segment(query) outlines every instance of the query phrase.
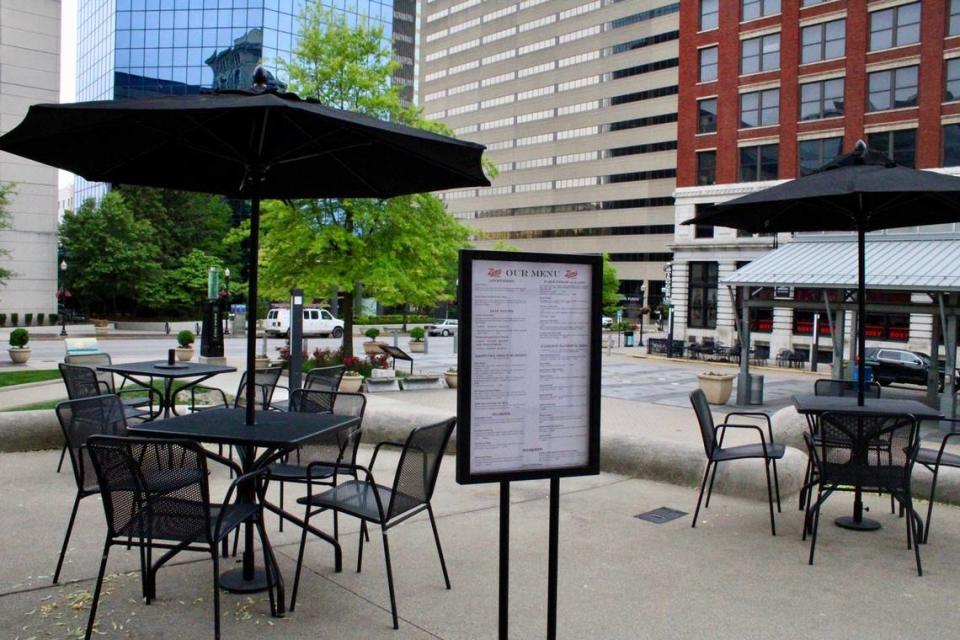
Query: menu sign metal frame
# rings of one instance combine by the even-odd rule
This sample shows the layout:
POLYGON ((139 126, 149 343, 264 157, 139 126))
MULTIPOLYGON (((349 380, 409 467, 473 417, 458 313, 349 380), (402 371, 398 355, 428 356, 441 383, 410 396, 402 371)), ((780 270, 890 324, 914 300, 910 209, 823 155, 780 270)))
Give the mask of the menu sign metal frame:
MULTIPOLYGON (((457 483, 465 484, 543 479, 600 474, 600 415, 602 258, 598 255, 567 255, 495 251, 466 250, 460 252, 459 295, 460 318, 459 322, 460 346, 458 357, 459 384, 458 389, 457 483), (471 454, 474 396, 472 377, 475 358, 486 354, 477 352, 474 337, 479 332, 490 331, 475 314, 474 286, 479 278, 516 283, 513 289, 522 288, 524 283, 529 288, 555 287, 553 300, 561 298, 566 280, 570 282, 586 269, 590 271, 588 296, 590 311, 582 333, 577 334, 577 345, 555 344, 555 350, 559 358, 586 343, 587 377, 582 393, 569 396, 583 399, 587 405, 579 408, 585 415, 586 458, 583 464, 532 469, 521 463, 512 468, 483 473, 474 469, 471 454)), ((521 374, 533 391, 522 396, 527 405, 506 408, 522 411, 537 411, 540 400, 540 371, 523 370, 521 374)), ((538 318, 515 318, 529 329, 545 330, 538 318)), ((529 334, 525 342, 529 344, 544 343, 529 334)), ((564 309, 552 309, 554 314, 563 313, 564 309)), ((500 371, 505 376, 517 371, 500 371)), ((502 325, 503 319, 494 322, 502 325)), ((541 351, 540 360, 546 355, 541 351)))

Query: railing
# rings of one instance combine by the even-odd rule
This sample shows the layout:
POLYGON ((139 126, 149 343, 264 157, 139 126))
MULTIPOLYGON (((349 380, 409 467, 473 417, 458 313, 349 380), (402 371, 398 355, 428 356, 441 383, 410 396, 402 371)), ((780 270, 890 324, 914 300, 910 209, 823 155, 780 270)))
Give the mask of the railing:
MULTIPOLYGON (((657 354, 668 355, 668 339, 656 338, 647 338, 647 354, 657 354)), ((682 357, 684 353, 684 342, 681 340, 673 340, 673 355, 677 357, 682 357)))

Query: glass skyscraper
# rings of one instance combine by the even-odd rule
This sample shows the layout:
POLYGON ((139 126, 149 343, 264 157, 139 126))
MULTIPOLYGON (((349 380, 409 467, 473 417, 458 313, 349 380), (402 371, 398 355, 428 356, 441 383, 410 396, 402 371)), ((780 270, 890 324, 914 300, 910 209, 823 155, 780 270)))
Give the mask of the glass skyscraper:
MULTIPOLYGON (((77 101, 190 94, 205 89, 247 87, 251 85, 254 67, 261 62, 283 83, 282 74, 278 72, 277 60, 288 57, 297 44, 300 14, 308 3, 317 2, 345 14, 351 25, 365 19, 371 26, 382 27, 385 39, 401 66, 394 78, 406 100, 412 101, 414 93, 415 63, 416 0, 78 0, 77 101)), ((78 177, 76 185, 76 202, 105 193, 106 186, 86 182, 78 177)))

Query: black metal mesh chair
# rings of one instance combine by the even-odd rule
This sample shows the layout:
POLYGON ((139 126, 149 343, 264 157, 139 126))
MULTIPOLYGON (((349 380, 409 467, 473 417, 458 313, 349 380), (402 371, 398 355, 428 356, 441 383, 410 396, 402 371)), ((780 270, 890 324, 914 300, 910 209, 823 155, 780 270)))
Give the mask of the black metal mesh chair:
MULTIPOLYGON (((336 366, 314 368, 307 372, 302 384, 301 388, 305 390, 334 391, 338 391, 340 382, 345 369, 342 365, 334 365, 336 366)), ((293 399, 292 394, 284 404, 271 406, 275 410, 284 411, 297 410, 292 408, 293 399)), ((287 388, 277 385, 281 388, 287 388)))
POLYGON ((231 501, 240 484, 253 483, 262 496, 262 470, 242 475, 239 467, 189 441, 93 436, 86 445, 96 473, 101 492, 108 529, 86 631, 86 639, 91 636, 110 548, 115 544, 139 546, 144 597, 148 605, 156 596, 156 572, 180 551, 198 551, 210 554, 213 561, 214 591, 215 638, 220 639, 219 565, 218 545, 225 542, 230 533, 248 521, 256 523, 264 553, 271 613, 276 614, 274 583, 278 568, 263 527, 262 508, 255 504, 231 501), (210 503, 207 462, 211 459, 235 468, 239 476, 231 484, 222 504, 210 503), (165 553, 153 564, 153 549, 166 549, 165 553))
POLYGON ((927 543, 929 536, 932 514, 940 468, 945 467, 960 468, 960 455, 954 447, 954 451, 948 450, 948 446, 955 443, 960 436, 960 419, 942 419, 941 421, 950 425, 951 430, 943 436, 939 447, 935 449, 920 447, 917 452, 916 463, 921 464, 932 472, 932 476, 927 514, 923 530, 923 543, 927 543))
MULTIPOLYGON (((311 479, 312 483, 331 486, 335 485, 338 471, 356 478, 356 472, 351 469, 337 469, 339 464, 355 465, 367 397, 358 393, 341 393, 323 390, 299 389, 291 395, 291 410, 295 412, 312 413, 332 413, 336 415, 360 418, 355 426, 330 432, 303 445, 286 460, 269 466, 269 480, 279 482, 279 507, 268 504, 268 508, 280 515, 280 530, 283 531, 283 520, 288 519, 299 524, 299 520, 284 511, 284 486, 286 482, 308 483, 308 466, 313 465, 311 479)), ((338 516, 334 511, 334 538, 338 540, 338 516)))
POLYGON ((836 490, 875 489, 891 494, 906 512, 908 548, 914 547, 918 576, 922 573, 918 544, 922 539, 922 520, 913 508, 911 489, 911 475, 918 448, 918 421, 911 415, 842 414, 826 412, 820 416, 821 437, 816 439, 809 434, 804 434, 817 479, 817 501, 807 507, 805 518, 804 537, 808 529, 811 534, 809 564, 813 564, 821 506, 830 495, 836 490), (874 443, 881 439, 890 443, 888 456, 873 456, 874 443))
POLYGON ((122 404, 117 396, 110 394, 61 402, 56 408, 56 414, 65 438, 66 445, 77 488, 77 492, 73 505, 53 578, 54 585, 58 582, 80 502, 83 498, 100 493, 95 473, 90 458, 83 446, 91 435, 122 435, 126 433, 127 425, 122 404))
MULTIPOLYGON (((241 408, 246 406, 247 371, 242 374, 240 383, 232 405, 227 399, 226 395, 221 389, 213 387, 195 386, 190 388, 190 399, 189 410, 193 412, 217 408, 230 407, 241 408), (213 393, 220 395, 220 404, 202 405, 197 404, 197 393, 213 393)), ((282 372, 281 367, 256 368, 254 375, 254 384, 256 388, 256 409, 261 410, 271 410, 272 399, 282 372)), ((174 394, 174 404, 176 396, 179 392, 174 394)))
POLYGON ((785 455, 785 445, 774 442, 769 416, 759 412, 733 412, 728 414, 721 425, 715 426, 711 410, 702 390, 698 389, 690 393, 690 399, 699 424, 707 460, 692 524, 695 528, 704 492, 709 478, 709 489, 704 507, 708 509, 717 468, 720 462, 747 459, 763 459, 765 467, 772 534, 776 535, 774 508, 774 486, 778 513, 781 509, 776 461, 785 455), (728 428, 748 429, 757 431, 761 443, 726 447, 722 444, 728 428), (761 427, 755 424, 737 424, 728 422, 732 416, 765 419, 767 426, 767 440, 761 427), (771 464, 773 468, 773 484, 771 484, 771 464))
MULTIPOLYGON (((305 522, 314 514, 329 509, 359 518, 361 522, 357 568, 357 572, 361 570, 363 545, 367 521, 381 526, 394 629, 398 629, 398 618, 389 549, 388 530, 425 510, 429 515, 446 588, 451 589, 431 502, 444 452, 456 422, 455 417, 439 423, 414 429, 403 444, 392 442, 381 442, 376 446, 368 468, 353 464, 340 463, 335 473, 348 469, 365 474, 363 480, 353 480, 337 485, 321 494, 312 494, 310 479, 315 469, 320 472, 328 466, 323 463, 308 465, 307 496, 297 501, 306 505, 305 522), (391 487, 379 484, 373 478, 373 468, 381 448, 387 446, 401 448, 397 470, 391 487)), ((294 610, 306 539, 306 528, 301 539, 290 609, 294 610)))

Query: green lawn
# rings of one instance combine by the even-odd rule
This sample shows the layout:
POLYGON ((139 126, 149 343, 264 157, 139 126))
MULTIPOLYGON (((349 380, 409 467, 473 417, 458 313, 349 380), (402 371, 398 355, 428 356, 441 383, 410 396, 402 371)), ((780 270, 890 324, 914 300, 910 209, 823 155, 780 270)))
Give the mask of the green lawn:
MULTIPOLYGON (((60 399, 40 402, 32 404, 0 409, 0 412, 42 410, 53 410, 58 403, 68 399, 65 397, 60 399)), ((198 404, 205 404, 210 403, 217 404, 221 401, 219 394, 211 393, 198 393, 198 404)), ((147 391, 144 389, 131 392, 124 392, 123 398, 147 397, 147 391)), ((154 386, 161 395, 163 391, 163 382, 155 379, 154 386)), ((186 382, 174 381, 174 391, 188 384, 186 382)), ((189 403, 189 394, 184 394, 177 400, 181 403, 189 403)), ((11 384, 18 384, 22 382, 0 382, 0 386, 5 386, 11 384)), ((16 372, 16 374, 27 373, 50 373, 48 371, 16 372)), ((59 378, 59 371, 55 371, 55 378, 59 378)), ((13 375, 0 372, 0 376, 13 375)), ((232 397, 228 393, 228 402, 232 397)), ((47 377, 38 379, 40 380, 51 378, 47 377)), ((129 385, 124 389, 130 389, 129 385)))
POLYGON ((0 372, 0 387, 16 385, 51 380, 60 378, 59 370, 55 369, 49 370, 26 370, 20 371, 0 372))
POLYGON ((35 410, 51 410, 55 408, 58 403, 67 399, 63 398, 61 399, 41 402, 32 404, 13 407, 0 410, 0 411, 5 412, 30 411, 35 410))

